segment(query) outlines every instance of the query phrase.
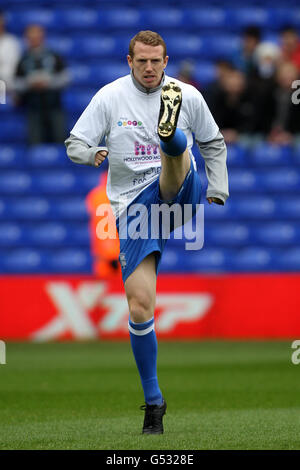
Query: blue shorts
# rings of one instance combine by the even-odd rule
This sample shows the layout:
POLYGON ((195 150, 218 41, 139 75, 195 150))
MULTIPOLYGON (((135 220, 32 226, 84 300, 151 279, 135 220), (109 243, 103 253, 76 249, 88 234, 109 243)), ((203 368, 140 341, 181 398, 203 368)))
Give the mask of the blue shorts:
MULTIPOLYGON (((128 215, 128 212, 133 204, 143 204, 147 208, 148 224, 148 235, 146 239, 142 238, 123 237, 125 232, 122 230, 120 231, 120 224, 122 216, 116 221, 120 239, 120 252, 119 259, 121 264, 123 283, 128 278, 145 257, 154 252, 156 256, 156 273, 158 273, 162 255, 167 239, 162 236, 162 223, 160 219, 159 234, 156 238, 151 237, 151 206, 165 204, 167 203, 160 198, 159 185, 159 178, 158 178, 142 191, 127 207, 127 215, 126 222, 128 227, 132 221, 136 217, 128 215)), ((200 204, 201 198, 201 185, 199 176, 191 160, 191 166, 181 187, 174 199, 166 204, 170 205, 178 203, 183 208, 183 204, 191 204, 193 216, 196 212, 196 204, 200 204)), ((174 230, 171 221, 170 231, 174 230)))

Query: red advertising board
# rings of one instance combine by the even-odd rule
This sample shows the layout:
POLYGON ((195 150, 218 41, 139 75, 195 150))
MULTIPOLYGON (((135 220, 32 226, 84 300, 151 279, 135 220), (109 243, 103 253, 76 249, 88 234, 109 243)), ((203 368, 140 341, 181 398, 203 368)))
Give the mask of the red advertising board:
MULTIPOLYGON (((278 274, 242 275, 160 275, 158 279, 157 297, 155 317, 155 327, 158 337, 180 339, 262 339, 266 338, 291 339, 300 338, 300 274, 278 274)), ((0 340, 28 340, 43 341, 69 339, 85 340, 99 338, 128 338, 128 308, 123 286, 121 281, 107 282, 98 280, 90 276, 13 276, 0 278, 0 340)))

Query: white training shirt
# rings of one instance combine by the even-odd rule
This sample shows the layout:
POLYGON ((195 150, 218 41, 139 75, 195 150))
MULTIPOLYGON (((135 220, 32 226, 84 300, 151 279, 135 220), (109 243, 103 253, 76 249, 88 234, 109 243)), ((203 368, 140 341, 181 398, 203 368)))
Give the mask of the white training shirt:
MULTIPOLYGON (((107 187, 107 194, 116 217, 123 211, 134 198, 157 178, 160 172, 161 164, 159 150, 159 138, 157 133, 161 88, 151 93, 145 93, 136 87, 131 76, 127 75, 105 86, 97 92, 71 131, 72 135, 82 140, 92 147, 97 147, 104 137, 108 149, 109 169, 107 187)), ((187 138, 188 148, 195 165, 191 150, 193 143, 193 131, 198 142, 207 142, 212 140, 217 136, 219 130, 205 101, 200 92, 195 87, 165 75, 164 84, 174 80, 182 90, 182 104, 177 126, 183 130, 187 138)))
POLYGON ((7 87, 11 88, 18 62, 21 56, 21 48, 19 40, 13 35, 8 33, 4 33, 3 35, 0 35, 0 79, 6 82, 7 87))

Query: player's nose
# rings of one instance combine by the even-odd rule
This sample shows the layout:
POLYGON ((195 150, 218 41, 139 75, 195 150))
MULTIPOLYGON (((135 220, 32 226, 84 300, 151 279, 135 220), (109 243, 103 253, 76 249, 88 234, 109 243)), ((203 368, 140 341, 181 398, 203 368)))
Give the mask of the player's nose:
POLYGON ((148 72, 152 71, 153 67, 152 69, 152 64, 151 60, 148 60, 146 64, 146 71, 148 72))

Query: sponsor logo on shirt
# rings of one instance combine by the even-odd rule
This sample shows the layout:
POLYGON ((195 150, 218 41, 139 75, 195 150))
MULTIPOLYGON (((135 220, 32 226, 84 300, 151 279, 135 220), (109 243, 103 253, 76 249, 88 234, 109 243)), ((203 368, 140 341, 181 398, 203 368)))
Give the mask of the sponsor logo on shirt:
POLYGON ((159 146, 155 144, 150 144, 144 145, 144 144, 137 141, 136 140, 134 151, 135 155, 150 155, 152 154, 157 155, 158 153, 158 148, 159 146))
POLYGON ((131 162, 137 163, 152 162, 160 162, 160 159, 159 146, 155 144, 144 144, 137 141, 136 141, 134 145, 134 155, 136 156, 126 156, 123 161, 128 163, 131 162))
POLYGON ((140 121, 132 120, 134 121, 128 120, 119 120, 117 123, 118 126, 121 127, 123 126, 124 127, 130 126, 137 127, 137 126, 140 127, 144 124, 140 121))

